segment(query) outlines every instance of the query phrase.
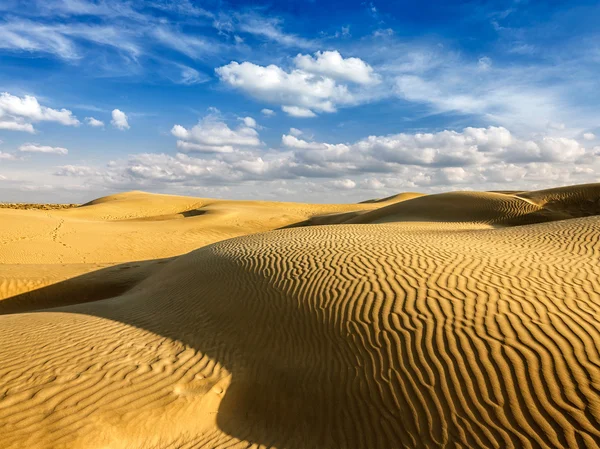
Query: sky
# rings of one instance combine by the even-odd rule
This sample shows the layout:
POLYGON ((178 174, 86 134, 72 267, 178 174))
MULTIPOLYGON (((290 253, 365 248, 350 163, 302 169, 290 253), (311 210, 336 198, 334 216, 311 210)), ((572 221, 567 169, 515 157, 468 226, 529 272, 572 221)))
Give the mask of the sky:
POLYGON ((415 1, 291 0, 284 1, 104 0, 0 0, 0 202, 82 202, 121 191, 134 190, 218 198, 321 202, 355 202, 410 191, 430 193, 453 190, 527 190, 600 181, 600 3, 596 1, 415 1))

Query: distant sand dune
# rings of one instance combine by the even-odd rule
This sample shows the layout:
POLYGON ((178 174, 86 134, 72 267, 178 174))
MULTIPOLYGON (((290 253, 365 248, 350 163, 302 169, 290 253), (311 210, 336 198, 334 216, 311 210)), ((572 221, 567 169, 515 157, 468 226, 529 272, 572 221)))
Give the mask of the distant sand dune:
MULTIPOLYGON (((0 339, 0 447, 79 448, 442 448, 597 448, 600 444, 600 217, 600 184, 529 192, 507 193, 453 193, 423 196, 392 203, 372 203, 337 207, 267 203, 221 202, 175 197, 172 201, 139 193, 144 207, 126 206, 130 195, 59 213, 71 232, 97 232, 104 228, 138 225, 148 234, 172 232, 175 239, 183 239, 176 226, 221 226, 218 235, 247 226, 254 233, 263 219, 267 228, 290 226, 294 218, 304 226, 225 239, 172 259, 98 267, 34 291, 11 289, 11 296, 1 301, 0 339), (181 213, 185 207, 212 212, 184 219, 130 221, 181 213), (366 224, 324 224, 322 217, 338 214, 366 224)), ((40 232, 40 238, 52 241, 43 211, 21 216, 22 227, 40 232)), ((156 258, 165 256, 168 236, 155 239, 156 258)), ((14 264, 4 275, 4 280, 18 275, 14 264)), ((21 275, 33 277, 39 266, 21 275)), ((151 234, 138 243, 150 244, 151 234)))

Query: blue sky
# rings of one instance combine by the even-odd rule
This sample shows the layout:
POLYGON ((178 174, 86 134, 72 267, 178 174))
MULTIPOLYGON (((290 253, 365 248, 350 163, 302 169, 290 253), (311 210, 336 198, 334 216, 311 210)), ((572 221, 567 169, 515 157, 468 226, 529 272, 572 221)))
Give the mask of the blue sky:
POLYGON ((419 2, 306 1, 266 2, 179 1, 3 0, 0 11, 0 201, 83 201, 118 191, 134 189, 212 197, 331 202, 356 201, 406 191, 525 189, 597 181, 600 165, 600 92, 598 78, 600 71, 600 4, 596 1, 441 1, 419 2))

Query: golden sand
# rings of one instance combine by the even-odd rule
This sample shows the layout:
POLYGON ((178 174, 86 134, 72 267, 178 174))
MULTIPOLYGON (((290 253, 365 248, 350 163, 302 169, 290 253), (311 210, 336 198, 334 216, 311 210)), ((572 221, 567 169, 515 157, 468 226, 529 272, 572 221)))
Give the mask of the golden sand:
POLYGON ((55 210, 0 210, 0 448, 368 448, 597 448, 600 444, 600 217, 600 183, 534 192, 458 192, 423 196, 408 194, 352 205, 318 205, 265 202, 225 201, 130 192, 100 199, 78 208, 55 210))

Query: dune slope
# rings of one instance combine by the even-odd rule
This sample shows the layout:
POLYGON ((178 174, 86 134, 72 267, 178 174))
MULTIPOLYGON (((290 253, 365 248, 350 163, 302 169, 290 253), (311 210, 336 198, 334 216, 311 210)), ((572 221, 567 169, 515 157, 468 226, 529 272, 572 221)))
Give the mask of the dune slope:
MULTIPOLYGON (((275 447, 280 448, 478 448, 596 448, 600 443, 600 221, 594 216, 515 226, 489 227, 501 212, 514 219, 512 204, 530 204, 534 212, 552 200, 552 207, 589 215, 591 208, 573 207, 573 202, 595 200, 594 186, 587 186, 586 195, 546 193, 504 202, 481 193, 482 203, 471 202, 472 210, 460 209, 464 220, 401 221, 379 224, 326 225, 277 230, 220 241, 162 263, 137 267, 128 288, 115 296, 46 310, 0 315, 0 430, 2 447, 93 448, 275 447)), ((70 296, 77 296, 99 274, 91 272, 68 284, 70 296)), ((52 305, 62 293, 58 283, 43 297, 52 305)), ((4 300, 19 305, 19 296, 4 300)))

